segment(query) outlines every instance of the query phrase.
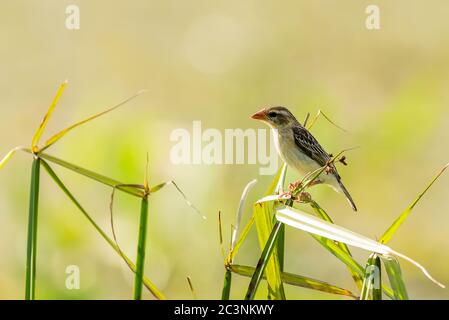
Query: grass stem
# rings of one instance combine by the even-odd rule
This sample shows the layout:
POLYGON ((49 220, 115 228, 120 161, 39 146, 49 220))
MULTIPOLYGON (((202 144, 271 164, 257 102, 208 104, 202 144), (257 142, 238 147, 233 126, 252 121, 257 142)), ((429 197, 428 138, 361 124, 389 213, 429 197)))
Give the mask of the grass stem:
POLYGON ((256 293, 258 287, 263 276, 267 263, 269 260, 272 252, 276 245, 279 234, 282 226, 281 222, 277 221, 273 228, 267 241, 257 265, 254 273, 251 279, 245 298, 245 300, 253 300, 256 293))
POLYGON ((147 228, 148 216, 148 195, 145 195, 142 199, 141 205, 141 209, 139 226, 138 245, 136 265, 135 279, 134 288, 134 300, 141 300, 142 294, 142 279, 144 272, 145 253, 146 245, 147 228))
POLYGON ((25 300, 35 300, 36 261, 37 239, 38 211, 39 185, 40 175, 40 158, 36 157, 33 161, 32 166, 29 207, 28 231, 27 238, 27 248, 26 273, 25 300))
POLYGON ((225 273, 224 282, 222 293, 222 300, 229 300, 230 298, 230 294, 232 278, 232 274, 230 269, 227 269, 225 273))
MULTIPOLYGON (((48 164, 45 160, 40 160, 44 168, 50 176, 59 187, 74 204, 81 212, 83 215, 101 236, 111 247, 116 253, 120 255, 132 272, 136 273, 136 267, 129 257, 125 255, 115 243, 97 223, 93 219, 85 209, 81 205, 71 192, 67 188, 65 185, 48 164)), ((144 285, 152 294, 156 299, 161 300, 165 300, 167 299, 157 287, 147 278, 144 276, 142 280, 144 285)))

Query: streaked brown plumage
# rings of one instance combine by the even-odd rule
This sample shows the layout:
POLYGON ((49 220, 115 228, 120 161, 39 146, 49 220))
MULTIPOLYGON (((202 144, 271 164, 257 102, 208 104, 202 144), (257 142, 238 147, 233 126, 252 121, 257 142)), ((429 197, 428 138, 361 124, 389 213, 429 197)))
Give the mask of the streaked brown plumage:
MULTIPOLYGON (((298 122, 294 115, 286 108, 279 106, 280 107, 272 107, 264 109, 254 114, 252 118, 263 122, 269 125, 272 129, 274 135, 276 147, 281 158, 291 167, 295 168, 300 174, 304 175, 328 164, 331 157, 308 130, 298 122)), ((317 182, 329 185, 335 190, 344 194, 354 211, 358 210, 351 196, 343 184, 340 176, 335 165, 331 163, 329 171, 320 175, 317 182)))

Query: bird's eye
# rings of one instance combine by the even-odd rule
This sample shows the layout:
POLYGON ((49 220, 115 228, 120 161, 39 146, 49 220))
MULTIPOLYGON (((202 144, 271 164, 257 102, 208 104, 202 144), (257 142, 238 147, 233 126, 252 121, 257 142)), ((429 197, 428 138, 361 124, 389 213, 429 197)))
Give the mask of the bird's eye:
POLYGON ((277 113, 272 111, 273 112, 269 112, 268 115, 270 118, 275 118, 277 115, 277 113))

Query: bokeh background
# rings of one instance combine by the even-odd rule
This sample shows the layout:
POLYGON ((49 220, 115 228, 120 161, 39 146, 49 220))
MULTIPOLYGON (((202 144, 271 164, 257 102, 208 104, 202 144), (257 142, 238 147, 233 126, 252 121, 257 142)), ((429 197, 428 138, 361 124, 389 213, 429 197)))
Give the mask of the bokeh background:
MULTIPOLYGON (((354 214, 343 197, 324 187, 316 187, 311 192, 338 224, 377 239, 444 164, 448 162, 449 118, 449 3, 445 1, 275 1, 106 1, 2 1, 0 13, 1 96, 0 155, 17 145, 28 145, 60 83, 67 78, 69 85, 48 127, 47 135, 115 103, 145 87, 149 92, 109 115, 74 131, 50 149, 49 153, 128 183, 142 183, 147 151, 149 151, 151 184, 174 179, 208 218, 203 222, 171 186, 150 197, 149 239, 146 274, 170 299, 192 298, 186 279, 190 275, 199 298, 220 298, 224 270, 218 235, 217 213, 221 209, 225 231, 230 229, 242 190, 252 178, 259 181, 249 198, 253 202, 263 193, 272 177, 258 175, 258 165, 173 165, 169 160, 170 132, 177 128, 191 129, 193 120, 201 120, 204 128, 263 128, 248 117, 264 105, 287 105, 300 119, 320 109, 349 132, 345 134, 321 119, 312 131, 330 152, 360 145, 348 155, 349 166, 339 169, 361 212, 354 214), (81 11, 81 30, 71 31, 65 28, 65 9, 68 4, 78 4, 81 11), (367 30, 365 9, 370 4, 380 5, 381 30, 367 30)), ((38 253, 37 297, 41 299, 129 299, 132 293, 132 275, 123 263, 52 181, 42 172, 38 253), (67 265, 78 265, 81 272, 81 290, 66 290, 67 265)), ((28 199, 31 158, 29 154, 19 153, 0 171, 0 299, 23 299, 28 199)), ((449 285, 449 200, 449 176, 443 176, 415 209, 391 242, 391 246, 424 264, 438 280, 449 285)), ((352 280, 345 267, 306 234, 287 228, 286 270, 324 280, 355 291, 352 280)), ((109 232, 109 189, 55 166, 62 179, 99 223, 109 232)), ((132 197, 119 194, 116 200, 116 226, 121 247, 134 258, 140 202, 132 197)), ((432 284, 414 267, 404 261, 402 266, 411 299, 448 299, 449 292, 432 284)), ((255 265, 260 254, 254 229, 237 258, 236 263, 255 265)), ((287 286, 287 296, 293 299, 330 299, 339 297, 287 286)), ((248 279, 234 276, 232 298, 243 298, 248 279)), ((369 253, 353 249, 356 256, 363 265, 369 253)), ((249 206, 243 221, 249 220, 249 206)), ((287 180, 298 178, 291 172, 287 180)))

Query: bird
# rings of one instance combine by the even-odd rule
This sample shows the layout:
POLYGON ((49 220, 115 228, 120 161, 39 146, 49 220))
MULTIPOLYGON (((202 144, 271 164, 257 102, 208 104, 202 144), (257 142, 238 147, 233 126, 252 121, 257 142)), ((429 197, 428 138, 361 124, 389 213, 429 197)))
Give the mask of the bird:
POLYGON ((275 146, 281 159, 290 167, 294 168, 303 176, 325 166, 329 169, 324 171, 316 179, 313 184, 324 184, 330 186, 336 191, 343 194, 346 198, 354 211, 358 210, 350 194, 343 183, 335 165, 330 162, 332 155, 326 152, 317 140, 304 126, 299 123, 295 117, 286 107, 280 106, 275 106, 262 109, 250 117, 253 119, 258 120, 266 124, 270 127, 274 137, 275 146))

